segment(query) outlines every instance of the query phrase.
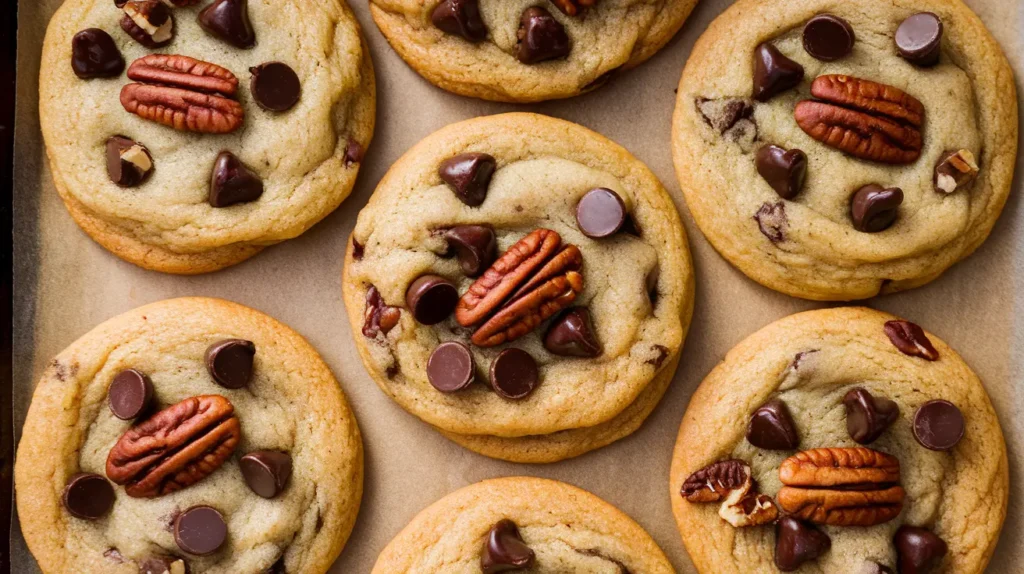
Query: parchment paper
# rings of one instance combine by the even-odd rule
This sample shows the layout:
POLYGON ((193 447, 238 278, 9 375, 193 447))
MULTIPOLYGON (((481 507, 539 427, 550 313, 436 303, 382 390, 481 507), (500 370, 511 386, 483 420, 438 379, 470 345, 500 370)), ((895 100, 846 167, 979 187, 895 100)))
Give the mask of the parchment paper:
MULTIPOLYGON (((38 68, 45 26, 61 0, 20 2, 15 178, 15 281, 14 400, 16 429, 19 434, 36 380, 52 356, 100 322, 139 305, 171 297, 194 295, 222 297, 262 310, 297 330, 319 350, 342 384, 362 428, 366 456, 365 493, 356 528, 332 572, 369 573, 381 549, 419 510, 461 486, 494 476, 531 475, 559 479, 590 490, 633 517, 652 534, 680 572, 695 571, 680 541, 670 510, 668 476, 672 446, 689 397, 706 374, 736 342, 775 319, 820 305, 791 298, 760 287, 727 264, 706 242, 688 214, 675 178, 670 155, 670 122, 678 79, 695 39, 730 2, 726 0, 703 0, 677 37, 652 60, 585 97, 533 106, 500 105, 454 96, 433 87, 408 68, 385 41, 369 16, 366 0, 354 0, 354 7, 371 48, 379 86, 377 130, 351 197, 337 211, 301 237, 269 249, 248 262, 218 273, 190 278, 147 272, 110 255, 79 230, 66 212, 50 180, 37 116, 38 68), (547 466, 518 465, 491 460, 458 447, 389 400, 367 376, 354 347, 342 304, 340 280, 344 248, 356 217, 385 171, 405 150, 436 129, 461 119, 514 110, 531 110, 584 124, 626 147, 653 170, 670 191, 685 221, 696 265, 697 297, 694 318, 675 380, 658 408, 639 431, 621 442, 575 459, 547 466)), ((1024 493, 1019 456, 1024 448, 1024 400, 1016 388, 1024 384, 1024 204, 1021 200, 1023 163, 1019 158, 1015 190, 990 239, 973 256, 927 287, 865 303, 919 322, 958 350, 986 384, 1002 423, 1009 448, 1013 490, 1008 517, 990 572, 1019 572, 1024 561, 1024 493)), ((1024 72, 1024 0, 968 0, 1003 46, 1015 69, 1019 93, 1024 72)), ((38 572, 15 523, 12 543, 14 572, 38 572)))

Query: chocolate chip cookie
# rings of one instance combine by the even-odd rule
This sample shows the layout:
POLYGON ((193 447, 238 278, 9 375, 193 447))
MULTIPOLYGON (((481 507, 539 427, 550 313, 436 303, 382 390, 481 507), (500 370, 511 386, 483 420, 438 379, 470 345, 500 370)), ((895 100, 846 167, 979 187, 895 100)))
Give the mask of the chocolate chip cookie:
POLYGON ((855 300, 924 285, 975 250, 988 236, 1010 193, 1017 146, 1017 103, 1012 72, 1001 50, 977 16, 959 0, 868 0, 838 4, 824 0, 740 0, 723 13, 696 43, 680 82, 673 124, 673 154, 678 178, 690 209, 700 229, 723 257, 760 284, 791 295, 815 300, 855 300))
POLYGON ((150 304, 107 321, 72 344, 52 361, 36 388, 18 450, 15 472, 18 512, 25 539, 43 572, 173 573, 325 572, 341 551, 353 527, 362 495, 363 455, 359 429, 336 380, 314 349, 291 329, 256 311, 220 299, 184 298, 150 304))
POLYGON ((674 204, 654 175, 624 149, 581 126, 539 115, 517 113, 480 118, 450 125, 415 145, 389 171, 360 215, 348 245, 343 280, 344 299, 360 356, 373 379, 398 404, 467 448, 497 458, 525 462, 549 462, 581 454, 631 434, 651 412, 671 381, 693 308, 693 279, 688 248, 674 204))
POLYGON ((358 25, 346 4, 337 0, 262 2, 242 0, 67 0, 50 20, 40 70, 40 118, 54 183, 74 220, 94 239, 119 257, 146 268, 171 273, 193 274, 215 270, 243 261, 267 246, 297 236, 334 210, 350 192, 374 127, 375 89, 372 65, 358 25))
POLYGON ((411 67, 435 85, 458 94, 499 101, 530 102, 569 97, 598 88, 619 72, 635 67, 661 49, 681 27, 697 0, 513 0, 370 0, 371 15, 390 44, 411 67))
POLYGON ((706 378, 691 399, 678 436, 671 469, 672 506, 685 546, 700 573, 790 572, 899 573, 955 572, 969 574, 982 572, 993 553, 1008 506, 1008 460, 1002 432, 987 393, 978 378, 950 347, 912 322, 866 308, 837 308, 800 313, 777 321, 745 339, 706 378))
POLYGON ((510 477, 483 481, 463 488, 446 496, 422 511, 391 541, 378 558, 372 574, 430 574, 441 572, 452 574, 492 574, 518 571, 541 572, 584 572, 598 574, 644 573, 649 574, 673 574, 674 570, 657 544, 636 522, 611 505, 591 493, 561 482, 530 477, 510 477))

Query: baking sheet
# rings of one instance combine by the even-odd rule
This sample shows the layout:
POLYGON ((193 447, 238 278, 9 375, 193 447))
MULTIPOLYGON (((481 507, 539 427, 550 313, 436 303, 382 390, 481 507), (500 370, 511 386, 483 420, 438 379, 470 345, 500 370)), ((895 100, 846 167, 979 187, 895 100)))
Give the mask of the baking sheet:
MULTIPOLYGON (((678 536, 670 510, 668 476, 672 446, 689 397, 708 371, 742 338, 779 317, 822 305, 795 299, 762 288, 728 265, 704 240, 688 214, 673 173, 670 150, 670 120, 679 76, 693 43, 710 21, 729 5, 729 0, 703 0, 677 37, 652 60, 593 93, 571 100, 527 106, 496 104, 454 96, 433 87, 408 68, 386 43, 369 16, 366 0, 355 0, 354 8, 371 48, 378 80, 378 118, 376 135, 363 164, 355 191, 340 209, 301 237, 269 249, 249 261, 221 272, 188 279, 146 271, 113 257, 80 231, 65 211, 50 180, 37 115, 38 68, 45 26, 60 0, 20 3, 15 176, 15 230, 14 409, 19 435, 35 382, 52 356, 100 322, 139 305, 171 297, 198 295, 228 298, 267 313, 296 329, 318 349, 343 385, 361 426, 366 454, 365 494, 356 528, 332 572, 369 573, 381 549, 421 509, 455 489, 492 476, 529 475, 559 479, 590 490, 629 514, 651 533, 680 572, 694 571, 678 536), (674 382, 658 408, 639 431, 618 443, 572 460, 546 466, 518 465, 491 460, 456 446, 390 401, 366 374, 353 345, 341 298, 340 279, 345 245, 357 216, 388 167, 409 147, 436 129, 461 119, 514 110, 534 111, 581 123, 620 143, 651 167, 671 193, 687 227, 696 266, 697 300, 692 326, 674 382)), ((925 288, 870 301, 866 304, 915 320, 956 348, 985 382, 1007 435, 1013 491, 1007 520, 990 572, 1017 572, 1024 561, 1024 494, 1019 456, 1024 447, 1024 397, 1015 391, 1024 374, 1024 236, 1021 158, 1013 193, 991 237, 976 254, 925 288)), ((1015 70, 1019 93, 1024 76, 1024 0, 968 0, 1003 46, 1015 70)), ((15 522, 12 543, 12 572, 38 572, 15 522)))

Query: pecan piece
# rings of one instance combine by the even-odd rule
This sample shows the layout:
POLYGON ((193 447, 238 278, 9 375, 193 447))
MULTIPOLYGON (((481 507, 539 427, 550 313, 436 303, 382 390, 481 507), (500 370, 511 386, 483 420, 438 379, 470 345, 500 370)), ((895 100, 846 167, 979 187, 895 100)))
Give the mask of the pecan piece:
POLYGON ((227 398, 217 395, 203 395, 186 399, 161 411, 125 432, 109 453, 106 464, 106 476, 116 484, 125 485, 126 494, 133 497, 153 498, 177 491, 196 483, 211 474, 231 456, 240 439, 240 425, 227 398))
POLYGON ((386 305, 376 287, 371 285, 366 294, 366 306, 364 312, 364 323, 362 330, 363 336, 375 339, 378 333, 386 334, 397 325, 402 311, 398 308, 386 305))
POLYGON ((756 526, 774 521, 778 516, 778 509, 771 497, 757 492, 749 465, 740 460, 732 459, 714 463, 694 473, 684 481, 680 494, 690 502, 714 502, 723 501, 719 509, 719 516, 734 527, 756 526))
POLYGON ((980 172, 973 153, 965 148, 954 151, 944 152, 936 164, 934 172, 934 186, 937 191, 941 191, 948 194, 965 187, 971 183, 980 172))
POLYGON ((122 106, 129 112, 176 129, 207 133, 229 133, 241 126, 244 118, 244 110, 240 104, 226 96, 233 96, 237 90, 238 80, 230 71, 214 64, 179 55, 152 54, 138 59, 129 67, 127 74, 129 78, 143 83, 134 83, 123 86, 120 96, 122 106))
POLYGON ((595 5, 597 0, 551 0, 565 15, 574 16, 578 14, 582 8, 589 7, 595 5))
POLYGON ((167 5, 159 0, 128 0, 123 7, 124 14, 120 22, 122 29, 134 39, 145 47, 153 49, 167 45, 174 37, 174 19, 167 5))
POLYGON ((921 130, 925 110, 921 102, 897 88, 868 80, 842 75, 824 75, 815 79, 811 86, 811 94, 822 101, 808 100, 798 102, 793 115, 801 129, 816 140, 858 158, 892 164, 914 163, 920 155, 923 144, 921 130))
POLYGON ((821 448, 801 452, 785 460, 779 468, 779 477, 784 486, 778 493, 778 503, 784 511, 799 518, 821 524, 848 526, 872 526, 895 518, 901 511, 905 494, 899 485, 900 473, 899 461, 894 456, 862 447, 849 448, 821 448))

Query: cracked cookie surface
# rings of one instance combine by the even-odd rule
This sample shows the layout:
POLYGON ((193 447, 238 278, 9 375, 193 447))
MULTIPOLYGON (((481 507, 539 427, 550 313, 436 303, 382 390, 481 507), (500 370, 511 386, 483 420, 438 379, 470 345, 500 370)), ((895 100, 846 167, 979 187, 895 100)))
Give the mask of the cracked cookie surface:
POLYGON ((269 245, 297 236, 331 212, 350 194, 360 164, 345 159, 351 141, 365 151, 374 128, 375 89, 372 65, 358 25, 348 6, 337 0, 248 1, 248 12, 257 39, 254 47, 241 50, 202 30, 196 16, 208 3, 173 8, 174 36, 170 43, 154 50, 142 46, 117 25, 122 13, 112 1, 67 0, 51 19, 45 40, 40 73, 40 117, 54 183, 75 221, 96 241, 120 257, 145 268, 183 274, 208 272, 243 261, 269 245), (81 79, 71 71, 72 37, 82 29, 100 28, 110 35, 128 67, 138 58, 153 53, 193 56, 224 67, 238 77, 237 99, 245 113, 243 125, 232 133, 216 135, 179 131, 126 112, 118 96, 123 86, 132 82, 122 73, 114 77, 81 79), (215 160, 221 151, 230 151, 263 182, 263 194, 258 200, 229 207, 212 207, 208 200, 215 160), (288 112, 272 112, 258 106, 250 90, 250 68, 272 61, 284 62, 298 74, 302 96, 288 112), (112 182, 106 170, 104 142, 117 134, 144 144, 152 158, 153 172, 140 186, 123 188, 112 182))
POLYGON ((880 517, 881 523, 868 527, 817 525, 831 540, 831 549, 798 571, 859 574, 882 564, 897 572, 893 536, 901 526, 910 525, 929 529, 949 546, 936 572, 982 573, 994 550, 1005 515, 1009 488, 1007 454, 1000 425, 983 385, 957 354, 933 334, 922 332, 935 353, 896 347, 885 326, 896 317, 867 308, 840 308, 799 313, 770 324, 737 345, 703 382, 691 400, 679 432, 672 463, 670 490, 673 510, 687 550, 700 572, 774 572, 775 529, 769 525, 735 529, 718 516, 718 505, 690 503, 680 495, 680 487, 690 475, 718 460, 738 459, 747 463, 761 492, 786 503, 780 491, 809 483, 793 479, 794 463, 834 453, 859 453, 847 425, 844 397, 858 387, 898 405, 899 415, 883 423, 867 447, 898 459, 897 474, 905 496, 895 518, 880 517), (914 415, 922 403, 944 399, 958 407, 967 426, 961 440, 949 451, 932 451, 915 440, 914 415), (796 448, 771 451, 750 444, 747 422, 769 398, 781 400, 789 410, 798 440, 796 448))
POLYGON ((455 93, 497 101, 530 102, 573 96, 599 87, 613 74, 636 66, 651 57, 675 35, 695 5, 697 0, 599 0, 591 6, 579 6, 576 15, 564 14, 557 6, 561 4, 587 4, 583 2, 536 2, 532 0, 479 0, 478 11, 487 36, 476 42, 443 31, 432 23, 431 15, 440 3, 436 0, 371 0, 370 7, 374 20, 391 45, 408 64, 435 85, 455 93), (569 40, 569 56, 525 65, 516 56, 521 15, 530 7, 542 7, 564 27, 569 40))
POLYGON ((18 513, 26 541, 43 572, 100 572, 136 574, 142 561, 154 556, 175 556, 186 560, 192 572, 256 573, 282 567, 288 572, 325 572, 340 553, 354 525, 362 494, 363 456, 359 429, 335 378, 314 349, 294 331, 263 314, 224 300, 185 297, 146 305, 105 322, 68 347, 53 360, 37 386, 20 441, 15 472, 18 513), (195 483, 155 498, 134 498, 115 485, 113 506, 101 519, 90 521, 71 516, 60 501, 68 477, 83 471, 105 476, 108 453, 134 422, 115 417, 108 406, 108 388, 116 374, 130 368, 145 373, 152 383, 154 405, 161 409, 198 395, 219 395, 229 400, 241 429, 235 454, 195 483), (214 553, 204 556, 187 555, 176 542, 173 523, 185 510, 198 505, 211 505, 225 517, 228 540, 214 553), (204 353, 210 344, 233 336, 255 343, 255 360, 248 388, 230 389, 214 383, 204 362, 204 353), (293 469, 284 491, 268 500, 249 490, 239 462, 245 453, 265 449, 290 453, 293 469))
POLYGON ((446 127, 417 144, 390 169, 359 217, 349 243, 343 277, 344 298, 358 349, 369 374, 393 400, 458 443, 489 456, 527 462, 549 462, 581 454, 632 433, 655 406, 671 380, 693 308, 693 280, 688 248, 680 221, 670 197, 651 172, 625 150, 593 132, 568 122, 531 114, 506 114, 467 121, 446 127), (492 225, 499 254, 537 228, 550 229, 581 251, 583 288, 571 305, 588 307, 602 352, 591 358, 559 356, 545 348, 544 335, 555 318, 543 321, 536 329, 511 342, 492 347, 472 346, 477 382, 457 392, 443 393, 429 383, 426 364, 438 343, 455 340, 469 346, 472 332, 451 316, 432 326, 419 323, 407 305, 407 288, 424 273, 442 276, 464 294, 473 282, 449 253, 444 230, 465 225, 492 225), (599 186, 619 193, 640 236, 623 231, 600 240, 585 236, 577 226, 574 209, 582 195, 599 186), (484 200, 477 208, 464 204, 438 176, 439 164, 467 151, 491 154, 497 163, 484 200), (504 398, 488 388, 488 367, 499 353, 510 347, 526 350, 538 363, 540 381, 530 395, 517 401, 504 398), (393 328, 367 331, 367 294, 372 285, 387 306, 401 309, 393 328))
MULTIPOLYGON (((922 286, 974 251, 988 236, 1009 195, 1017 146, 1017 107, 1013 75, 1001 50, 977 16, 958 0, 834 2, 830 0, 741 0, 724 12, 697 41, 680 82, 673 124, 673 153, 677 175, 689 207, 702 232, 721 255, 758 283, 794 296, 822 300, 852 300, 922 286), (895 35, 903 20, 919 12, 934 12, 942 26, 938 63, 924 67, 898 55, 895 35), (830 61, 819 60, 805 49, 804 23, 821 14, 831 14, 846 21, 856 36, 850 52, 830 61), (772 185, 757 169, 758 150, 767 145, 803 150, 806 177, 798 191, 772 185), (947 192, 938 189, 934 168, 950 151, 969 150, 980 169, 972 183, 947 192), (870 184, 902 190, 898 209, 870 224, 878 214, 854 205, 857 190, 870 184), (897 92, 861 87, 859 93, 899 103, 895 106, 878 106, 864 114, 844 90, 850 78, 868 80, 906 93, 911 99, 900 99, 897 92), (773 82, 755 88, 755 53, 764 43, 775 47, 773 82), (831 128, 841 123, 857 126, 855 138, 831 128)), ((875 208, 884 208, 882 198, 875 198, 875 208)))
POLYGON ((508 519, 516 523, 523 542, 535 553, 535 562, 525 572, 544 574, 567 572, 585 572, 597 574, 619 574, 626 572, 653 574, 673 574, 674 570, 656 543, 643 528, 616 508, 591 493, 561 482, 530 477, 510 477, 483 481, 463 488, 446 496, 420 512, 383 550, 372 572, 376 574, 404 573, 409 574, 444 572, 454 574, 479 574, 481 570, 481 552, 489 531, 499 520, 508 519))

